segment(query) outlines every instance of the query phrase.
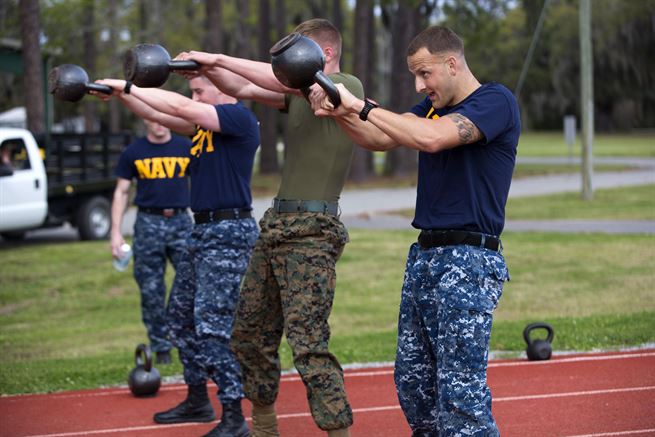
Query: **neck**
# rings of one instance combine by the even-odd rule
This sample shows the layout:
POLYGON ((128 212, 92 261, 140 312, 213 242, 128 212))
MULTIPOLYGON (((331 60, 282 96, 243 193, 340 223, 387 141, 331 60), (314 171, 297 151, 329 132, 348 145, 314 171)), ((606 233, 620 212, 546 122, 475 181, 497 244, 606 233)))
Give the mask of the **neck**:
POLYGON ((339 73, 340 71, 339 61, 337 60, 332 60, 326 64, 324 68, 324 72, 327 76, 327 74, 339 73))
POLYGON ((461 102, 481 86, 478 80, 469 72, 466 77, 463 81, 460 87, 453 100, 453 105, 457 104, 461 102))
POLYGON ((149 134, 147 134, 147 138, 149 142, 156 144, 162 144, 168 142, 171 138, 171 134, 169 133, 165 136, 161 137, 157 137, 153 135, 149 134))

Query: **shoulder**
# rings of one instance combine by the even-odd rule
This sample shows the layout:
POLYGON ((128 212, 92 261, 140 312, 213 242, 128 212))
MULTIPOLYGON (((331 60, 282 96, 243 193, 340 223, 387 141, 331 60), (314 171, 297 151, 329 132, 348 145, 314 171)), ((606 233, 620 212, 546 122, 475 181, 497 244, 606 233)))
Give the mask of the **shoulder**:
POLYGON ((335 83, 340 83, 344 85, 349 91, 355 95, 359 95, 363 96, 364 91, 363 86, 360 80, 354 75, 342 72, 327 75, 335 83))
POLYGON ((493 82, 482 84, 480 87, 472 97, 479 100, 490 100, 498 102, 499 99, 511 106, 517 106, 517 102, 515 96, 508 88, 501 84, 493 82))
POLYGON ((122 153, 125 155, 130 155, 136 153, 144 146, 148 145, 149 143, 145 137, 138 137, 125 147, 122 153))
POLYGON ((255 114, 241 102, 236 102, 238 103, 233 103, 216 105, 216 109, 218 114, 222 121, 227 118, 234 120, 238 122, 244 122, 248 120, 251 122, 257 122, 255 114))
POLYGON ((172 134, 171 136, 172 140, 175 144, 181 144, 186 145, 191 144, 191 142, 190 138, 176 134, 172 134))

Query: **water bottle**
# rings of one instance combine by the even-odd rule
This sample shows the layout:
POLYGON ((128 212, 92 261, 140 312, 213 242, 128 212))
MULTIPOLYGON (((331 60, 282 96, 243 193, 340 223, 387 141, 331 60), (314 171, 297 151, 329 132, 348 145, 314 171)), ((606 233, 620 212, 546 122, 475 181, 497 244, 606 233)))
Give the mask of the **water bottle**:
POLYGON ((130 245, 124 242, 121 246, 122 257, 118 258, 113 258, 113 265, 116 270, 122 272, 127 268, 132 257, 132 250, 130 245))

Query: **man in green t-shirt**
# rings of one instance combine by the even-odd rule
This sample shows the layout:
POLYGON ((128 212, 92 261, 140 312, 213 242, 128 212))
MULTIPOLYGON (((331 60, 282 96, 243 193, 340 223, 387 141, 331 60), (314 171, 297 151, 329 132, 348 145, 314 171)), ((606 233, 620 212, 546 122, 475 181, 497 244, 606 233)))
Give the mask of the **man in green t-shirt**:
MULTIPOLYGON (((353 421, 351 408, 345 394, 342 367, 328 349, 330 330, 328 325, 335 289, 335 265, 348 239, 347 229, 339 220, 338 200, 346 178, 353 152, 353 143, 337 125, 338 119, 315 117, 309 103, 298 90, 287 88, 275 78, 270 64, 217 54, 191 52, 182 54, 177 58, 195 60, 202 65, 201 71, 224 92, 241 99, 250 99, 288 112, 288 139, 281 184, 273 205, 260 221, 261 232, 244 279, 232 337, 232 347, 242 367, 245 395, 253 404, 253 437, 278 435, 274 404, 279 390, 280 368, 278 349, 284 329, 293 353, 294 363, 307 389, 311 413, 317 425, 332 437, 350 436, 348 429, 353 421)), ((363 87, 356 77, 340 72, 341 37, 339 32, 328 20, 314 19, 300 24, 294 31, 312 39, 322 48, 326 61, 324 71, 334 83, 341 83, 355 95, 363 98, 363 87)))

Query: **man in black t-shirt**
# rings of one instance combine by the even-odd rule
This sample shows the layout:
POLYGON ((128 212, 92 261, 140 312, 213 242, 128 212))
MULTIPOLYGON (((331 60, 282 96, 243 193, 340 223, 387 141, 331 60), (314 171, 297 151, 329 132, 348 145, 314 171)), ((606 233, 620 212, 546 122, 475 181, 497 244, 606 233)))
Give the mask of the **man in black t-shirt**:
POLYGON ((327 98, 317 95, 311 96, 316 115, 337 116, 340 125, 357 144, 373 150, 389 150, 400 145, 419 151, 419 162, 416 211, 413 226, 421 230, 418 241, 410 247, 401 297, 395 377, 399 401, 415 437, 469 435, 499 436, 491 410, 491 393, 485 381, 492 316, 502 292, 503 284, 509 277, 499 238, 504 226, 505 210, 521 127, 517 102, 511 92, 500 84, 478 82, 466 64, 463 41, 452 30, 439 26, 433 26, 420 33, 411 43, 407 51, 408 68, 414 76, 416 91, 426 94, 426 98, 407 113, 399 114, 380 108, 374 101, 357 99, 337 83, 342 103, 336 110, 327 98))
POLYGON ((156 353, 156 364, 169 364, 171 360, 170 350, 171 346, 166 325, 166 295, 165 274, 167 259, 172 263, 176 271, 183 253, 186 249, 186 239, 191 228, 191 220, 187 212, 189 204, 189 189, 188 172, 190 140, 170 133, 168 128, 156 122, 144 120, 147 131, 146 137, 139 138, 127 147, 121 155, 115 172, 117 179, 112 205, 111 250, 115 259, 123 256, 122 247, 125 243, 121 230, 123 217, 128 205, 129 190, 133 179, 137 181, 135 203, 138 209, 134 230, 133 246, 134 260, 134 277, 140 289, 142 319, 147 331, 152 351, 156 353))

